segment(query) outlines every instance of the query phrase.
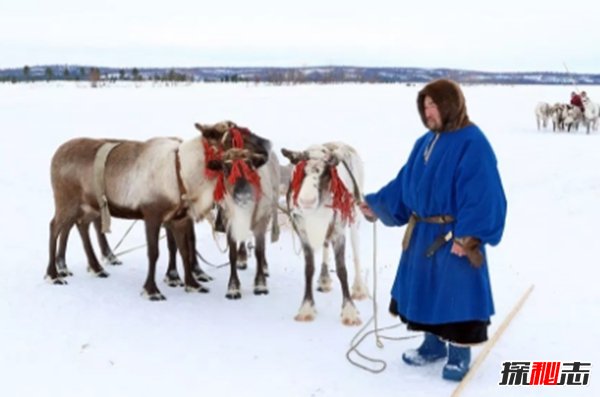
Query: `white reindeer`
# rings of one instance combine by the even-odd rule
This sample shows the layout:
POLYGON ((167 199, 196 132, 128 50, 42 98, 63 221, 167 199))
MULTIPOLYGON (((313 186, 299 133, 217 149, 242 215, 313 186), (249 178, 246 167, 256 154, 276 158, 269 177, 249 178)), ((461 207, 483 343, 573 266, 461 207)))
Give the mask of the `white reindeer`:
POLYGON ((589 134, 591 129, 596 132, 598 128, 598 121, 600 114, 600 108, 598 104, 593 102, 587 97, 582 100, 584 108, 583 116, 587 134, 589 134))
MULTIPOLYGON (((287 200, 294 226, 301 240, 305 259, 305 293, 299 312, 294 318, 298 321, 311 321, 315 318, 316 312, 312 289, 312 281, 315 270, 314 252, 331 244, 335 255, 336 272, 341 283, 343 298, 341 315, 343 325, 358 325, 362 322, 352 299, 366 299, 367 291, 361 275, 358 247, 358 226, 355 218, 356 192, 362 191, 363 177, 363 166, 358 154, 352 147, 343 143, 327 143, 322 145, 315 145, 302 152, 295 152, 285 149, 281 151, 295 166, 287 196, 287 200), (355 270, 355 276, 351 295, 349 290, 347 272, 345 262, 345 230, 349 226, 350 232, 355 270)), ((328 270, 328 254, 326 250, 323 256, 324 260, 319 280, 319 291, 329 291, 331 282, 328 270)))
POLYGON ((551 117, 551 107, 549 103, 543 102, 539 102, 535 108, 535 113, 538 132, 541 126, 545 129, 547 126, 548 119, 551 117))

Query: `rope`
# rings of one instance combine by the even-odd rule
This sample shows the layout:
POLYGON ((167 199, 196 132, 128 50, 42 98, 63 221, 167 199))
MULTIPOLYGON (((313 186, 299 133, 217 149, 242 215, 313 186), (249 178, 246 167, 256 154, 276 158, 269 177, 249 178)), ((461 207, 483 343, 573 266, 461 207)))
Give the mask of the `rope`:
POLYGON ((216 265, 210 262, 203 257, 197 249, 196 251, 196 255, 202 262, 211 267, 216 268, 221 268, 229 265, 230 263, 229 261, 222 264, 216 265))
POLYGON ((137 222, 137 220, 134 220, 121 238, 118 243, 117 243, 113 249, 113 250, 117 250, 124 240, 126 236, 130 233, 132 229, 137 222))
MULTIPOLYGON (((137 250, 143 248, 147 246, 147 244, 142 244, 137 246, 129 248, 117 253, 115 253, 115 256, 120 257, 124 255, 137 250)), ((163 235, 159 237, 159 240, 163 239, 167 236, 163 234, 163 235)))
POLYGON ((366 355, 358 350, 358 346, 371 334, 375 334, 375 338, 376 346, 380 348, 384 347, 382 340, 394 340, 396 341, 410 339, 418 337, 420 335, 413 335, 394 337, 384 335, 380 335, 380 331, 385 331, 399 327, 404 325, 400 323, 393 325, 380 328, 378 324, 377 285, 377 271, 376 267, 377 259, 377 243, 376 224, 374 221, 373 226, 373 293, 371 298, 373 305, 373 315, 357 333, 350 342, 350 347, 346 353, 347 360, 353 365, 370 372, 376 374, 383 372, 386 368, 387 364, 385 360, 373 358, 366 355), (371 368, 356 361, 350 356, 353 352, 361 358, 371 363, 380 365, 378 368, 371 368), (374 329, 361 335, 373 321, 374 329))

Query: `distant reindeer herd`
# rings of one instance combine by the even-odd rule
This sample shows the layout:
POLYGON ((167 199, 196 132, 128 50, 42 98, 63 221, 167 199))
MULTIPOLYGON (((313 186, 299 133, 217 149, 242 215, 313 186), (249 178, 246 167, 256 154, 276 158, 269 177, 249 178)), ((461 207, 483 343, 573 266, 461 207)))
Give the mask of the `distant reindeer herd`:
POLYGON ((545 102, 539 102, 535 108, 535 113, 537 128, 539 130, 549 128, 551 123, 552 131, 557 132, 561 131, 572 132, 577 132, 582 125, 588 134, 592 131, 598 131, 599 115, 600 108, 598 104, 593 102, 587 97, 582 99, 582 107, 571 104, 563 103, 556 103, 552 105, 545 102))
POLYGON ((51 161, 51 178, 55 207, 54 215, 50 223, 49 260, 45 278, 50 283, 62 285, 72 274, 65 261, 69 231, 76 226, 82 240, 90 273, 98 277, 108 276, 94 252, 89 233, 89 224, 95 226, 102 255, 109 264, 121 263, 112 251, 104 234, 109 230, 111 217, 142 220, 145 226, 147 247, 148 269, 141 295, 152 301, 166 300, 155 282, 156 265, 159 253, 159 233, 162 226, 166 229, 170 263, 164 281, 171 286, 184 286, 185 291, 205 293, 209 290, 201 283, 212 280, 200 267, 196 257, 194 223, 204 219, 218 209, 229 247, 230 274, 226 295, 227 299, 239 299, 242 295, 237 271, 246 264, 246 240, 254 238, 256 269, 253 292, 257 295, 268 294, 267 282, 266 237, 269 226, 277 228, 281 181, 287 183, 288 208, 286 212, 301 240, 305 259, 306 289, 296 321, 312 321, 315 316, 312 282, 314 270, 314 251, 324 246, 324 259, 318 290, 325 292, 331 290, 328 266, 328 247, 332 246, 335 254, 336 270, 342 289, 342 324, 357 325, 362 323, 352 299, 366 299, 367 291, 362 278, 357 250, 358 238, 355 209, 358 202, 363 180, 362 163, 356 151, 346 144, 325 144, 302 152, 282 151, 294 166, 282 167, 268 140, 230 121, 224 121, 214 124, 194 124, 201 134, 186 141, 173 137, 156 138, 145 141, 77 138, 66 142, 57 149, 51 161), (349 289, 345 261, 345 231, 349 227, 351 231, 355 269, 352 294, 349 289), (181 255, 184 271, 183 282, 179 276, 175 262, 176 251, 181 255))

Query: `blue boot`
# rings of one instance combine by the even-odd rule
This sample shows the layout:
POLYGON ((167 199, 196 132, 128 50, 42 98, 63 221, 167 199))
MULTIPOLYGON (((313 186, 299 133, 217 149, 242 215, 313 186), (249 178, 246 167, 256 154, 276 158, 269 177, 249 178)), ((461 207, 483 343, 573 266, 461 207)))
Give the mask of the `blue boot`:
POLYGON ((449 351, 448 360, 443 369, 442 377, 447 380, 456 381, 461 381, 468 371, 471 359, 471 347, 462 347, 449 344, 449 351))
POLYGON ((446 343, 440 340, 436 335, 426 332, 424 342, 416 349, 410 349, 403 353, 402 358, 405 363, 414 366, 422 366, 439 360, 446 357, 448 353, 446 343))

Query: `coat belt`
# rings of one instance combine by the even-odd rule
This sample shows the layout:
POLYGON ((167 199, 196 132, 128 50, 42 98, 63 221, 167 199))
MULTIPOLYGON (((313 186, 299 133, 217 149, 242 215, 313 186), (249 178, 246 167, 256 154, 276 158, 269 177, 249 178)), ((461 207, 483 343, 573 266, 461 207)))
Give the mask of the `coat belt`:
POLYGON ((402 243, 403 251, 408 249, 415 225, 419 222, 434 224, 448 224, 454 222, 454 218, 450 215, 443 215, 427 217, 420 217, 414 213, 410 217, 405 232, 402 243))

